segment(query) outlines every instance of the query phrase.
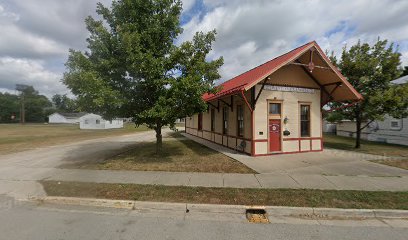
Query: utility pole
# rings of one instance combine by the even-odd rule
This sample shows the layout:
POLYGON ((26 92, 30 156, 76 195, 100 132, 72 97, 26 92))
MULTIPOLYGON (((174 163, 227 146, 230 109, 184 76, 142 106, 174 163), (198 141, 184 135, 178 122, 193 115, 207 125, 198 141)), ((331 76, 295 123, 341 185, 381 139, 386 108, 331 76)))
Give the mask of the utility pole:
POLYGON ((30 86, 21 84, 16 84, 16 90, 20 92, 21 92, 20 97, 20 122, 21 124, 25 124, 25 90, 30 86))

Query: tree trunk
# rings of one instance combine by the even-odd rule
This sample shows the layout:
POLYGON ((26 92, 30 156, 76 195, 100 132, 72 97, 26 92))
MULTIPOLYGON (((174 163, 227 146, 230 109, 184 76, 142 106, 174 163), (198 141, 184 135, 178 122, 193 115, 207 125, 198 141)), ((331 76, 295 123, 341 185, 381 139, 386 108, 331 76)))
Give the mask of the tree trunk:
POLYGON ((361 132, 361 118, 359 112, 357 112, 356 115, 356 137, 355 148, 360 148, 361 132))
POLYGON ((160 153, 162 149, 162 139, 161 126, 157 126, 155 130, 156 134, 156 154, 160 153))

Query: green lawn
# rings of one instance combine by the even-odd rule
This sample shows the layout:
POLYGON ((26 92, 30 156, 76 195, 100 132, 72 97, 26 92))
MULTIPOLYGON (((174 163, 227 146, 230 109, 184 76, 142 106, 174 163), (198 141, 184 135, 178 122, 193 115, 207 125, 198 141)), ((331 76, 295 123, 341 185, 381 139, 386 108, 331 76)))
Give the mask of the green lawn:
POLYGON ((41 181, 46 193, 50 196, 77 197, 111 199, 165 202, 198 203, 221 204, 256 205, 290 206, 295 207, 318 207, 341 208, 370 209, 408 209, 408 192, 390 192, 352 191, 289 189, 258 189, 224 188, 190 187, 180 186, 145 185, 127 184, 114 184, 71 182, 41 181))
POLYGON ((353 151, 378 155, 387 156, 408 157, 408 146, 405 146, 393 144, 381 143, 361 140, 361 149, 355 149, 355 139, 353 138, 339 136, 333 135, 324 135, 323 139, 324 143, 324 147, 353 151))
POLYGON ((159 171, 182 172, 204 172, 227 173, 257 173, 240 162, 239 162, 227 156, 186 138, 179 133, 172 133, 171 135, 163 139, 163 148, 160 154, 156 154, 156 149, 155 142, 144 142, 136 144, 130 149, 128 149, 122 153, 100 161, 78 161, 73 164, 62 166, 66 168, 96 169, 99 170, 123 170, 146 171, 159 171))
POLYGON ((125 124, 125 127, 121 129, 97 130, 80 130, 79 125, 57 124, 27 124, 23 125, 17 124, 0 124, 0 155, 32 149, 40 147, 48 146, 97 138, 105 137, 128 134, 140 131, 148 130, 146 127, 142 126, 136 129, 133 124, 125 124))

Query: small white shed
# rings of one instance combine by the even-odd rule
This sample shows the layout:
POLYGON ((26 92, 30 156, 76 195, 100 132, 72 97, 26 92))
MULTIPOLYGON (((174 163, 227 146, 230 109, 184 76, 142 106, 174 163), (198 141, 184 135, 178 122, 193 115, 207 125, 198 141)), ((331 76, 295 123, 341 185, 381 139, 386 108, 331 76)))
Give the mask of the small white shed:
POLYGON ((80 118, 80 129, 108 129, 123 128, 123 121, 122 119, 104 120, 102 116, 95 114, 90 113, 85 115, 80 118))
POLYGON ((81 117, 87 114, 82 112, 78 113, 57 113, 57 112, 48 116, 49 121, 47 121, 51 124, 78 124, 80 121, 80 117, 81 117))

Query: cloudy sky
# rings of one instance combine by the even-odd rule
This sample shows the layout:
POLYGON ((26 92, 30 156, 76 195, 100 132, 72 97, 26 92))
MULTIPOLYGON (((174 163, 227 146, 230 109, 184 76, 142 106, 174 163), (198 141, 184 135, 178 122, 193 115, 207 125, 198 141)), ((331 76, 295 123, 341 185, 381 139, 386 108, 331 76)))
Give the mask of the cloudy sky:
MULTIPOLYGON (((216 28, 218 35, 211 57, 224 56, 225 63, 221 70, 222 80, 226 80, 242 72, 258 65, 276 56, 312 40, 316 40, 323 49, 339 53, 345 44, 352 45, 359 40, 373 42, 379 37, 388 39, 397 44, 402 55, 403 64, 408 66, 408 1, 404 0, 351 0, 347 1, 339 0, 217 0, 183 0, 184 9, 182 17, 184 32, 177 41, 189 40, 196 31, 208 31, 216 28)), ((62 94, 69 93, 68 89, 60 83, 69 48, 85 50, 87 33, 84 23, 84 18, 89 15, 95 15, 95 7, 98 0, 0 0, 0 91, 14 92, 15 84, 19 83, 32 85, 43 94, 50 96, 57 93, 62 94)), ((105 4, 109 4, 110 0, 101 0, 105 4)))

